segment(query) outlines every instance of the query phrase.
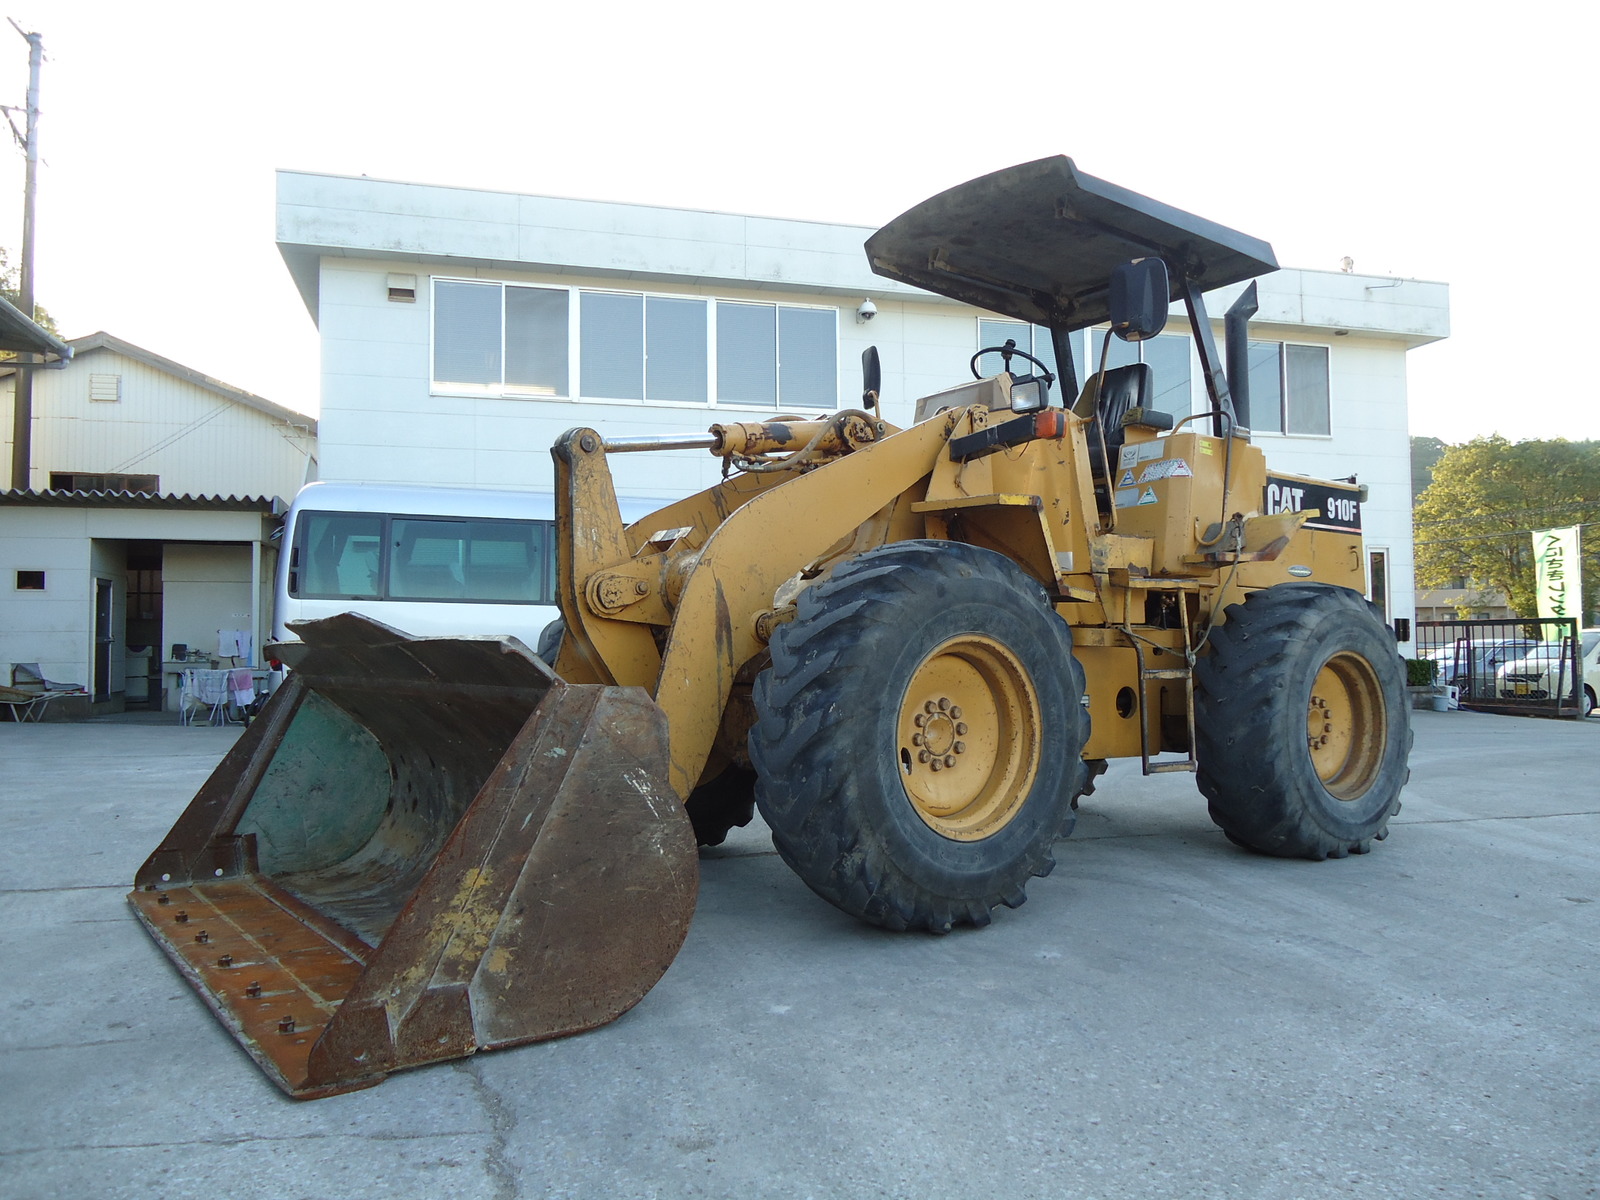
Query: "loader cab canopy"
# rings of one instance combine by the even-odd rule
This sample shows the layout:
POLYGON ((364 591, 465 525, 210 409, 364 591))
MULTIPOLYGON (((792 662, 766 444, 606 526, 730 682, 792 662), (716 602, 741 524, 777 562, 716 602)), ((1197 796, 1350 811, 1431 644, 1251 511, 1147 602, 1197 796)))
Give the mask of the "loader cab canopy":
POLYGON ((1168 301, 1180 299, 1191 284, 1203 292, 1272 272, 1278 265, 1270 244, 1078 171, 1070 158, 1058 156, 1021 164, 962 184, 920 203, 880 229, 864 244, 872 270, 877 274, 1025 322, 1069 332, 1106 322, 1110 311, 1109 283, 1115 268, 1132 260, 1155 255, 1167 263, 1170 281, 1168 301))

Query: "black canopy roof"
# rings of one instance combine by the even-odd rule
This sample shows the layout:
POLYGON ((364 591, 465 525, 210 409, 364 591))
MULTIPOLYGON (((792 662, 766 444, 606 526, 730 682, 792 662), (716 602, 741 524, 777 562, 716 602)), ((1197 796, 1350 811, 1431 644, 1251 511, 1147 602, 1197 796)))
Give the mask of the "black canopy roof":
POLYGON ((1181 297, 1187 279, 1206 291, 1277 270, 1277 262, 1269 244, 1078 171, 1070 158, 1057 156, 1008 168, 957 186, 920 203, 880 229, 864 244, 873 272, 1022 321, 1074 330, 1107 321, 1108 281, 1113 267, 1136 258, 1159 255, 1169 267, 1172 300, 1181 297))

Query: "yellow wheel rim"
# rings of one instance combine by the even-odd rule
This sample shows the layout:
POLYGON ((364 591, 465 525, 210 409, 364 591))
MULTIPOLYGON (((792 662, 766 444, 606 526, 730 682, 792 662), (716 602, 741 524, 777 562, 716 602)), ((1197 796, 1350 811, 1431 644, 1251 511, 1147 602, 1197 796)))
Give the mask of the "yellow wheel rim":
POLYGON ((953 840, 974 841, 989 837, 1007 825, 1017 814, 1031 789, 1039 765, 1041 738, 1039 701, 1029 675, 1013 652, 994 640, 974 634, 953 638, 933 650, 916 669, 899 704, 897 763, 905 791, 920 819, 940 834, 953 840))
POLYGON ((1378 775, 1386 744, 1385 704, 1381 685, 1369 661, 1354 653, 1340 653, 1329 659, 1316 676, 1308 708, 1307 737, 1312 764, 1327 791, 1341 801, 1353 801, 1365 793, 1378 775))

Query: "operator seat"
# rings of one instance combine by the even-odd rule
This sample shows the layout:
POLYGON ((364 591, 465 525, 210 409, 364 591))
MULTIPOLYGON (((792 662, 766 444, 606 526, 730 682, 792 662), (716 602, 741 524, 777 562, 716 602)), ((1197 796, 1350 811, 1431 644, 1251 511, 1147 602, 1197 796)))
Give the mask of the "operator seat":
POLYGON ((1102 381, 1094 418, 1086 429, 1091 461, 1096 472, 1103 473, 1099 450, 1100 428, 1104 429, 1105 446, 1114 467, 1125 436, 1123 418, 1134 408, 1147 410, 1149 400, 1154 394, 1152 370, 1147 363, 1134 363, 1106 370, 1102 381))

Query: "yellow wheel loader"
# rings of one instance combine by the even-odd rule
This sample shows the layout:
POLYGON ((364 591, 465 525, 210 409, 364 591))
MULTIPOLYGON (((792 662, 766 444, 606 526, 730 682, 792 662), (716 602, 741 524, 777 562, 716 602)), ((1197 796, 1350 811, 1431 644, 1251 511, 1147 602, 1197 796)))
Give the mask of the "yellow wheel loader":
POLYGON ((1271 473, 1249 438, 1243 357, 1253 284, 1227 314, 1228 372, 1219 359, 1201 293, 1276 269, 1268 245, 1098 180, 1055 157, 1001 171, 930 198, 874 234, 865 249, 877 273, 1052 331, 1056 371, 1007 342, 999 371, 921 399, 908 429, 881 419, 876 353, 867 352, 863 407, 653 439, 609 439, 597 429, 573 429, 554 446, 561 618, 538 656, 512 639, 416 639, 352 615, 299 626, 302 643, 277 650, 294 670, 138 874, 130 902, 157 941, 259 1063, 292 1096, 312 1097, 374 1084, 394 1069, 592 1029, 636 1004, 677 954, 695 905, 696 842, 715 843, 759 808, 785 861, 824 899, 880 927, 942 932, 1019 905, 1109 758, 1138 758, 1145 772, 1196 771, 1213 818, 1231 840, 1263 853, 1319 859, 1367 851, 1398 807, 1410 745, 1400 657, 1379 613, 1363 598, 1359 486, 1271 473), (1070 333, 1104 324, 1126 342, 1154 337, 1181 300, 1203 365, 1207 411, 1177 419, 1156 409, 1153 370, 1142 362, 1078 375, 1070 333), (612 481, 615 455, 698 445, 727 464, 722 482, 625 527, 612 481))

